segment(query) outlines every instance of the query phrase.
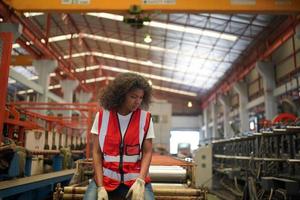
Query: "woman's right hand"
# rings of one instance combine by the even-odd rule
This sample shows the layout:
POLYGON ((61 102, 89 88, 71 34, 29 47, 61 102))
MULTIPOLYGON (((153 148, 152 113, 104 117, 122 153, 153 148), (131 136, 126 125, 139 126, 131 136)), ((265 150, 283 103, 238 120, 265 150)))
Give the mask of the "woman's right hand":
POLYGON ((102 186, 98 188, 98 199, 96 200, 108 200, 108 196, 107 192, 103 186, 102 186))

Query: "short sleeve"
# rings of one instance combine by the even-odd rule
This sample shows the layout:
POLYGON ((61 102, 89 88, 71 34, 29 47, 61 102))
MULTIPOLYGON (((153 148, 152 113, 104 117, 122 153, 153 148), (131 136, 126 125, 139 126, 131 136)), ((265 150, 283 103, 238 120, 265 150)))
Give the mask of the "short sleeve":
POLYGON ((98 135, 98 126, 99 122, 98 124, 99 120, 99 112, 96 113, 98 114, 96 114, 92 128, 90 132, 93 134, 98 135))
POLYGON ((147 139, 151 139, 155 138, 154 130, 153 121, 152 123, 152 119, 151 117, 150 122, 147 135, 146 138, 147 139))

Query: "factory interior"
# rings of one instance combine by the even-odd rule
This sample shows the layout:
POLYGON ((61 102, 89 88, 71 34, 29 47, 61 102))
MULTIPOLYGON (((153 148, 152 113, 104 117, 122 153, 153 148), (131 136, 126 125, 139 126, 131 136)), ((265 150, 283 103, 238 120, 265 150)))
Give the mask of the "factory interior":
POLYGON ((96 114, 101 108, 100 95, 104 88, 114 81, 115 77, 123 73, 135 73, 145 77, 152 89, 152 99, 149 107, 155 135, 152 141, 152 159, 148 171, 156 200, 300 200, 300 0, 125 0, 119 1, 99 0, 0 0, 0 200, 83 200, 88 185, 94 176, 93 161, 93 143, 91 130, 96 114))

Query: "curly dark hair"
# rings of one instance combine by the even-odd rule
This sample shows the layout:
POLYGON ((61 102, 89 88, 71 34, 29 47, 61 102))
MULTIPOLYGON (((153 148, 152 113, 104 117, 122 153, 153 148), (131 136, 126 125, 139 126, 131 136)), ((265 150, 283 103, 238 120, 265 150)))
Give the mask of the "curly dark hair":
POLYGON ((135 73, 121 73, 106 87, 104 89, 100 95, 100 105, 105 109, 109 110, 114 109, 118 109, 124 101, 125 99, 126 94, 131 91, 137 89, 142 89, 144 92, 143 101, 142 99, 141 107, 145 109, 148 109, 151 98, 152 89, 150 85, 144 77, 135 73))

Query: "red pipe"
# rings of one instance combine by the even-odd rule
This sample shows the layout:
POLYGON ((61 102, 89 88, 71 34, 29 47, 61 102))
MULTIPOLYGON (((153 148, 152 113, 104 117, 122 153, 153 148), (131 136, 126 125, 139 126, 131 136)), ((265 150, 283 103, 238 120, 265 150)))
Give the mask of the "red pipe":
MULTIPOLYGON (((292 56, 293 54, 293 58, 295 70, 297 69, 297 65, 296 50, 295 43, 295 39, 293 36, 292 40, 293 50, 292 56)), ((296 32, 295 29, 294 32, 296 32)))
POLYGON ((50 32, 51 24, 51 15, 52 14, 48 13, 46 19, 46 36, 45 40, 47 47, 48 45, 50 32))
POLYGON ((24 127, 19 127, 19 134, 18 134, 19 136, 18 141, 19 141, 19 145, 23 146, 24 148, 25 146, 25 131, 24 127))

